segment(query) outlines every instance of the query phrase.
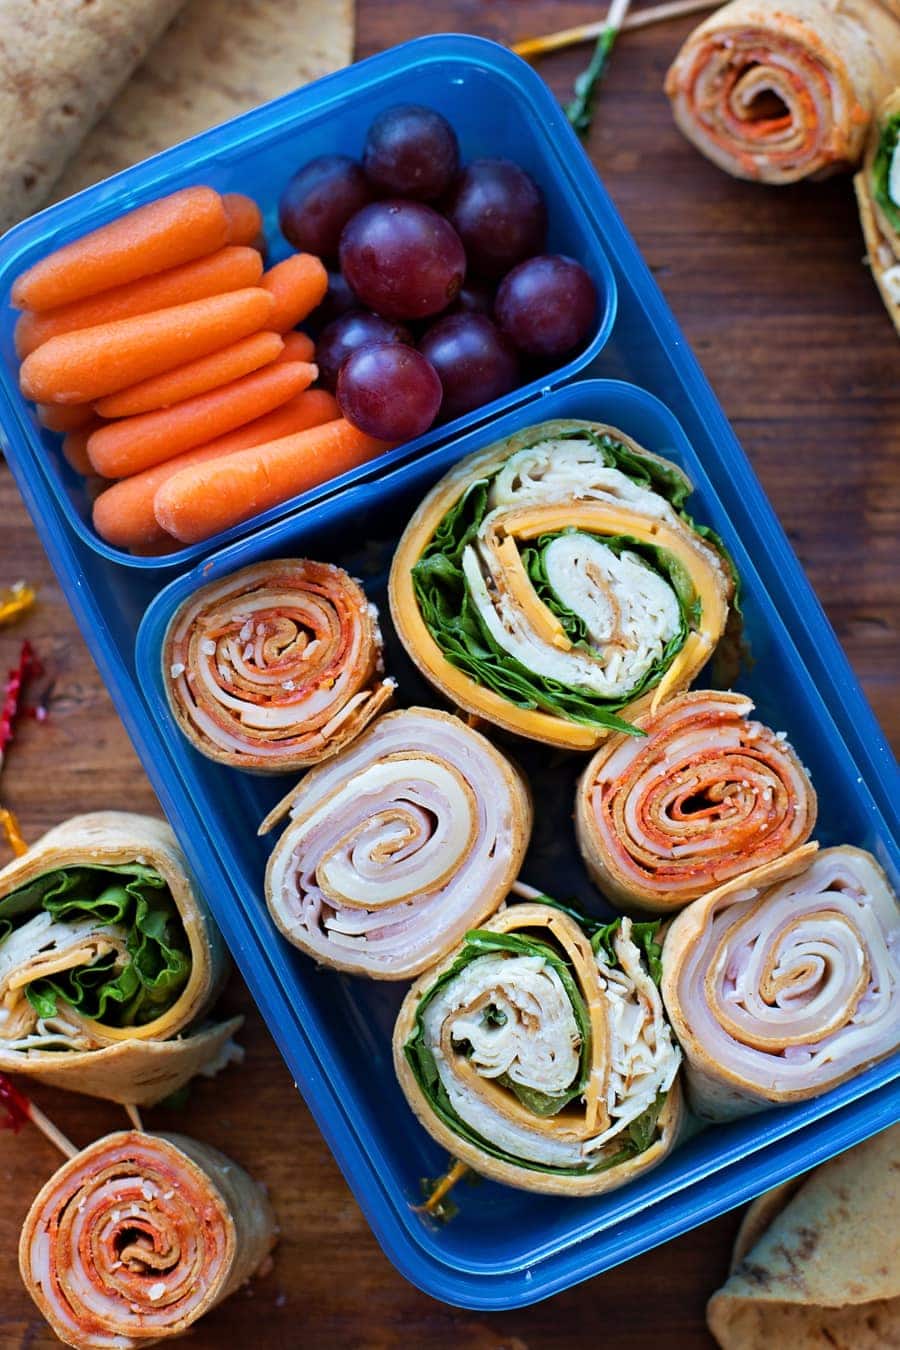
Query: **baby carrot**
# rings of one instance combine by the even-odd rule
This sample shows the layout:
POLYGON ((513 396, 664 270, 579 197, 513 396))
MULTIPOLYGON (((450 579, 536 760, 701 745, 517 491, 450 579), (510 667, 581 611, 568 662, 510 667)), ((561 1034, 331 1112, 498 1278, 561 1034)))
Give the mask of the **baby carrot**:
POLYGON ((232 244, 251 245, 262 235, 262 219, 259 207, 251 198, 239 193, 229 193, 223 195, 222 201, 228 218, 229 232, 229 240, 232 244))
POLYGON ((158 524, 154 511, 154 497, 159 487, 181 469, 274 439, 265 427, 274 416, 283 417, 289 425, 283 434, 305 430, 339 416, 336 402, 326 390, 310 389, 298 394, 273 413, 164 462, 110 485, 95 501, 93 509, 94 527, 103 539, 115 546, 143 553, 152 553, 172 538, 158 524))
POLYGON ((267 327, 274 304, 271 295, 260 287, 243 289, 49 338, 25 359, 20 370, 20 386, 26 397, 40 402, 89 403, 216 350, 267 327))
POLYGON ((37 417, 40 424, 49 430, 64 433, 77 430, 89 424, 98 422, 91 404, 61 405, 39 404, 37 408, 37 417))
POLYGON ((102 399, 95 404, 97 413, 106 418, 128 417, 172 406, 194 396, 219 387, 275 361, 283 350, 284 342, 278 334, 266 331, 250 335, 227 347, 102 399))
POLYGON ((91 423, 80 429, 69 432, 63 439, 62 448, 63 455, 70 467, 77 473, 86 477, 92 475, 94 471, 87 454, 87 445, 89 437, 100 425, 99 420, 95 420, 91 423))
POLYGON ((280 362, 291 360, 300 360, 310 362, 315 361, 315 345, 311 337, 303 332, 294 330, 283 333, 284 348, 280 356, 276 359, 280 362))
POLYGON ((273 295, 276 304, 270 324, 275 331, 286 332, 306 317, 323 299, 328 287, 328 274, 320 259, 310 254, 295 254, 265 272, 260 284, 273 295))
POLYGON ((12 287, 12 302, 16 307, 44 311, 169 268, 222 248, 229 240, 230 218, 220 195, 209 187, 199 186, 183 189, 133 210, 51 253, 21 275, 12 287))
POLYGON ((52 336, 256 285, 262 276, 262 259, 256 250, 248 247, 228 246, 206 256, 172 268, 41 313, 26 311, 19 316, 15 330, 16 353, 21 359, 52 336))
POLYGON ((214 459, 180 470, 157 490, 154 509, 158 521, 165 531, 185 543, 201 542, 381 454, 388 446, 363 433, 342 418, 229 456, 225 459, 214 459))
POLYGON ((313 382, 317 374, 316 366, 304 363, 293 363, 267 367, 168 408, 121 420, 101 427, 90 439, 88 453, 94 469, 106 477, 121 478, 141 471, 246 423, 282 404, 313 382))

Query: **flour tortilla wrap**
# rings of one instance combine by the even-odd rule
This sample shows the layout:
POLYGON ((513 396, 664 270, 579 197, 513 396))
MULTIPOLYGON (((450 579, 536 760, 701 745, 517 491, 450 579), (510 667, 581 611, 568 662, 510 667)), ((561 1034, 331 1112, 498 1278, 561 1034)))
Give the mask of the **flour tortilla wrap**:
POLYGON ((862 169, 853 179, 867 253, 867 260, 887 310, 900 335, 900 204, 894 200, 894 195, 900 196, 900 151, 897 147, 900 140, 900 87, 884 99, 873 124, 862 169), (897 167, 891 172, 896 159, 897 167))
POLYGON ((524 1190, 581 1197, 615 1189, 660 1162, 675 1144, 683 1115, 677 1075, 680 1060, 650 968, 656 962, 655 925, 634 926, 629 918, 594 927, 593 937, 568 913, 547 902, 528 902, 504 908, 413 985, 402 1005, 393 1033, 394 1063, 400 1085, 419 1122, 443 1148, 484 1176, 524 1190))
POLYGON ((210 1146, 177 1134, 154 1135, 130 1130, 105 1136, 67 1161, 48 1181, 34 1201, 23 1226, 19 1249, 20 1271, 28 1292, 60 1341, 79 1350, 131 1350, 182 1334, 210 1309, 234 1292, 262 1266, 275 1242, 275 1219, 263 1190, 246 1172, 210 1146))
POLYGON ((752 1242, 733 1266, 728 1282, 710 1300, 707 1310, 709 1328, 723 1350, 771 1350, 785 1345, 794 1350, 816 1350, 825 1345, 842 1350, 880 1350, 900 1344, 900 1231, 896 1222, 900 1201, 900 1126, 895 1126, 817 1168, 805 1178, 764 1197, 751 1208, 752 1242))
POLYGON ((900 12, 894 0, 841 0, 734 0, 703 21, 682 46, 665 79, 677 126, 702 153, 730 174, 771 184, 784 184, 853 167, 859 163, 878 106, 900 80, 900 12))
POLYGON ((0 232, 43 206, 68 160, 181 6, 183 0, 92 0, 92 4, 52 0, 0 0, 0 232))
POLYGON ((850 845, 821 850, 813 842, 729 882, 688 906, 671 923, 664 942, 662 991, 668 1015, 685 1053, 689 1104, 704 1119, 729 1119, 770 1105, 818 1096, 897 1049, 900 1040, 900 907, 874 857, 850 845))
POLYGON ((678 696, 654 714, 636 720, 645 737, 615 736, 600 748, 583 773, 576 793, 576 824, 579 846, 589 871, 601 891, 615 903, 661 913, 681 908, 730 878, 786 854, 809 838, 816 821, 816 794, 805 771, 785 737, 750 718, 754 703, 742 694, 720 691, 691 691, 678 696))
POLYGON ((352 741, 391 699, 395 681, 385 678, 378 614, 358 582, 336 565, 299 559, 259 562, 201 587, 180 606, 171 620, 162 648, 162 675, 170 707, 183 733, 202 754, 217 762, 262 773, 277 773, 303 769, 331 757, 352 741))
POLYGON ((643 449, 621 431, 603 424, 563 419, 534 426, 462 460, 429 493, 411 519, 397 547, 390 574, 390 609, 399 637, 422 673, 457 706, 511 732, 566 749, 593 750, 612 733, 633 730, 634 719, 686 688, 709 658, 724 632, 735 587, 733 568, 718 546, 703 537, 683 508, 692 486, 678 466, 643 449))
POLYGON ((0 1069, 72 1090, 125 1103, 149 1104, 164 1098, 198 1073, 213 1073, 236 1053, 230 1042, 242 1019, 211 1026, 202 1022, 227 977, 228 963, 223 943, 193 882, 174 835, 165 823, 149 816, 109 811, 75 817, 52 829, 0 872, 0 1069), (136 967, 146 972, 146 979, 128 979, 136 967))
POLYGON ((527 786, 517 770, 485 738, 458 719, 433 709, 412 708, 386 714, 341 754, 307 774, 296 789, 263 823, 263 832, 287 810, 291 817, 268 862, 264 891, 271 915, 287 939, 325 965, 379 979, 406 979, 426 969, 501 904, 518 873, 530 838, 532 811, 527 786))

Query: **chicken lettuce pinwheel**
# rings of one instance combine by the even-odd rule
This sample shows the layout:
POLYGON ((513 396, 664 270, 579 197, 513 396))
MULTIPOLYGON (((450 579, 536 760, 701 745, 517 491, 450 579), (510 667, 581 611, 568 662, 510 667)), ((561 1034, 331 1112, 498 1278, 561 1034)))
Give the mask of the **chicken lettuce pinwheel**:
POLYGON ((0 1070, 31 1077, 52 1085, 125 1103, 146 1104, 161 1100, 198 1073, 212 1073, 234 1054, 230 1039, 240 1025, 240 1018, 216 1025, 199 1025, 223 985, 228 965, 222 940, 189 876, 186 861, 170 828, 159 819, 121 812, 100 812, 73 818, 51 830, 0 872, 0 1070))
POLYGON ((155 1135, 132 1131, 109 1134, 75 1155, 54 1174, 38 1194, 26 1218, 19 1242, 20 1273, 31 1297, 59 1339, 77 1350, 131 1350, 179 1335, 248 1280, 266 1260, 275 1240, 275 1219, 263 1189, 239 1167, 210 1146, 179 1135, 155 1135))
POLYGON ((869 265, 896 329, 900 334, 900 88, 896 88, 884 101, 879 109, 871 132, 863 166, 854 181, 869 265))
POLYGON ((163 647, 163 679, 172 712, 185 735, 202 754, 218 762, 262 773, 278 773, 308 767, 338 752, 362 730, 391 698, 395 681, 383 678, 382 644, 377 612, 357 582, 338 566, 306 560, 274 560, 256 564, 204 586, 181 605, 171 621, 163 647))
POLYGON ((487 1177, 525 1190, 564 1195, 589 1195, 616 1188, 663 1160, 677 1139, 682 1111, 677 1074, 680 1060, 656 984, 659 957, 654 924, 635 925, 626 917, 589 930, 554 903, 526 902, 503 909, 480 928, 467 933, 461 946, 418 980, 403 1003, 394 1031, 394 1062, 399 1082, 416 1116, 432 1137, 461 1161, 487 1177))
POLYGON ((407 979, 428 967, 501 904, 519 870, 530 836, 532 813, 527 787, 517 771, 486 739, 453 716, 425 708, 411 708, 384 715, 348 749, 304 777, 298 787, 263 823, 264 832, 288 809, 291 818, 268 863, 265 883, 267 904, 277 925, 290 941, 326 965, 380 979, 407 979))
POLYGON ((622 433, 606 425, 567 420, 540 424, 464 459, 429 492, 402 536, 390 572, 390 605, 397 633, 423 674, 459 707, 515 733, 566 749, 594 749, 612 731, 631 731, 633 718, 687 686, 712 653, 725 628, 735 584, 730 563, 682 509, 692 485, 675 465, 642 449, 622 433))
POLYGON ((656 713, 636 719, 645 739, 617 735, 600 748, 581 776, 576 797, 576 826, 580 849, 592 877, 604 894, 615 902, 659 912, 680 908, 727 880, 793 850, 809 838, 816 821, 816 795, 804 769, 784 736, 751 719, 752 700, 736 692, 690 691, 675 698, 656 713))
POLYGON ((672 922, 664 942, 662 991, 667 1011, 686 1056, 689 1099, 697 1113, 709 1119, 726 1119, 780 1103, 815 1097, 897 1049, 900 1044, 900 908, 881 868, 868 852, 846 845, 820 851, 810 842, 787 856, 731 881, 686 908, 672 922))
POLYGON ((900 9, 894 0, 852 0, 836 5, 827 0, 733 0, 705 19, 687 38, 665 78, 677 126, 702 153, 730 174, 771 184, 784 184, 853 167, 861 159, 869 127, 879 104, 900 79, 900 9))

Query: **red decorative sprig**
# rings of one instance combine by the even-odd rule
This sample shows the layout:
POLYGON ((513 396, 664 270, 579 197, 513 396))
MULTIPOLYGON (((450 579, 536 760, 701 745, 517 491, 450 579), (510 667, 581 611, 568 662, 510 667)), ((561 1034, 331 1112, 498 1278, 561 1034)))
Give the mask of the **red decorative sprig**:
POLYGON ((22 644, 18 665, 8 672, 4 690, 4 699, 0 715, 0 767, 2 767, 4 756, 14 735, 16 723, 23 710, 22 705, 23 693, 28 680, 42 673, 42 668, 30 643, 26 640, 22 644))

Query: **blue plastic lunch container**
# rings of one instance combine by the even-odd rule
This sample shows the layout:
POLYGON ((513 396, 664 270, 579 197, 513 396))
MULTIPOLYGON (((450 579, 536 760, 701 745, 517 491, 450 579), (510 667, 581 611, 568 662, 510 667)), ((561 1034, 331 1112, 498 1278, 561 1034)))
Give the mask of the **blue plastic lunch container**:
MULTIPOLYGON (((86 492, 18 392, 12 309, 6 304, 0 322, 0 423, 7 457, 86 640, 258 1006, 384 1250, 408 1279, 440 1300, 475 1309, 508 1309, 546 1297, 671 1238, 875 1133, 900 1117, 899 1054, 817 1099, 698 1131, 649 1174, 610 1194, 577 1200, 532 1195, 487 1182, 459 1189, 460 1212, 443 1227, 417 1212, 421 1178, 441 1173, 447 1157, 417 1125, 394 1079, 389 1039, 403 989, 320 970, 279 936, 264 905, 261 880, 272 839, 259 840, 256 825, 291 782, 254 777, 204 760, 177 732, 165 702, 160 665, 161 637, 176 606, 201 583, 266 557, 303 556, 340 563, 361 579, 383 614, 389 671, 399 677, 402 702, 434 702, 390 630, 385 594, 388 565, 399 534, 424 493, 460 456, 548 417, 576 417, 608 422, 685 467, 696 487, 691 512, 720 531, 737 562, 755 667, 738 682, 767 724, 785 729, 818 788, 821 843, 850 842, 872 850, 898 888, 900 775, 893 757, 763 492, 646 267, 548 88, 526 64, 496 44, 465 36, 437 36, 405 44, 229 122, 33 217, 0 240, 0 293, 7 297, 16 274, 53 248, 152 198, 193 182, 248 192, 261 203, 274 242, 278 193, 292 169, 325 150, 358 154, 371 117, 392 103, 414 101, 437 107, 457 128, 464 157, 507 154, 536 177, 549 203, 551 249, 579 257, 594 275, 603 297, 597 329, 588 346, 563 368, 221 538, 159 559, 131 558, 93 536, 86 492)), ((582 870, 570 824, 575 758, 517 743, 516 751, 543 803, 522 878, 600 913, 607 909, 582 870)))

